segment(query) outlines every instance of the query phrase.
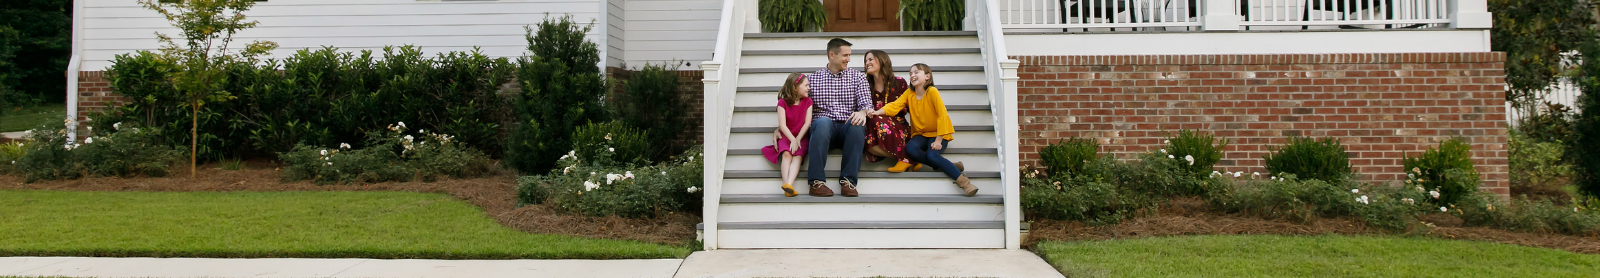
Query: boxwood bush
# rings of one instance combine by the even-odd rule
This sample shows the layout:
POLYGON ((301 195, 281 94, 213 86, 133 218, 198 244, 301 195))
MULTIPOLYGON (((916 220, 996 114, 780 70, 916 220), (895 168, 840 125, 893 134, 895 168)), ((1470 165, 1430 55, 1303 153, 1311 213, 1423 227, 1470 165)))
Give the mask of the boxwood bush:
POLYGON ((692 149, 655 165, 635 165, 625 166, 607 161, 612 156, 600 155, 588 159, 580 158, 574 150, 557 161, 562 168, 554 170, 545 175, 519 177, 517 189, 519 204, 548 204, 560 212, 596 216, 618 216, 632 218, 655 217, 676 212, 698 212, 702 204, 703 168, 703 157, 698 149, 692 149))
POLYGON ((79 139, 70 141, 67 135, 70 121, 48 124, 27 132, 30 142, 17 144, 22 149, 20 157, 14 160, 14 170, 25 176, 27 183, 42 180, 71 179, 101 176, 164 176, 170 173, 170 168, 184 157, 186 151, 157 143, 159 130, 148 128, 140 128, 133 124, 116 123, 96 134, 93 128, 87 128, 86 133, 79 133, 79 139))
POLYGON ((1263 156, 1266 170, 1276 177, 1290 174, 1305 179, 1312 179, 1333 182, 1338 182, 1348 178, 1352 172, 1346 150, 1337 139, 1331 138, 1314 139, 1302 137, 1288 137, 1288 144, 1281 147, 1272 147, 1271 152, 1263 156))

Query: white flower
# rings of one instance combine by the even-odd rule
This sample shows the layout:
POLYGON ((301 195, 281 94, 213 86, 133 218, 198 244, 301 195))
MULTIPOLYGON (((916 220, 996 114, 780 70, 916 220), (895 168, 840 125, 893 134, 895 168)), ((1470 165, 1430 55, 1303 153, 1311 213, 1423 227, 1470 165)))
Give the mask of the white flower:
POLYGON ((1165 151, 1164 147, 1163 149, 1160 149, 1160 152, 1164 154, 1168 153, 1166 149, 1165 151))
POLYGON ((329 154, 328 150, 324 149, 325 150, 321 150, 320 153, 323 156, 327 156, 329 154))
POLYGON ((114 130, 120 130, 120 122, 116 122, 118 123, 114 123, 113 126, 114 130))
POLYGON ((1170 140, 1163 140, 1163 144, 1170 144, 1170 140))
POLYGON ((87 126, 86 129, 91 132, 92 132, 93 127, 91 126, 87 126))
POLYGON ((1413 178, 1415 178, 1415 175, 1411 173, 1406 174, 1408 175, 1408 179, 1413 178))
POLYGON ((590 173, 591 175, 592 176, 596 175, 596 172, 592 172, 590 173))
POLYGON ((558 159, 558 161, 561 160, 565 160, 569 158, 571 156, 565 155, 564 155, 558 159))
POLYGON ((1216 176, 1221 175, 1221 173, 1217 171, 1213 171, 1213 173, 1211 173, 1211 176, 1216 176))
POLYGON ((667 174, 664 170, 663 172, 662 170, 661 175, 666 176, 667 174))
POLYGON ((570 172, 574 167, 575 166, 569 166, 563 169, 563 174, 566 174, 570 172))
POLYGON ((410 142, 414 140, 414 137, 410 135, 405 135, 407 136, 401 137, 406 140, 405 141, 409 143, 410 142))
POLYGON ((340 146, 340 148, 345 149, 350 149, 351 147, 352 146, 346 143, 341 143, 340 146))
POLYGON ((406 124, 405 126, 404 122, 398 122, 397 124, 399 128, 406 128, 406 124))
POLYGON ((599 185, 593 182, 589 181, 585 180, 587 181, 584 181, 585 191, 590 191, 599 187, 599 185))
POLYGON ((1173 155, 1168 155, 1167 157, 1170 159, 1175 159, 1175 156, 1173 155))
POLYGON ((1429 191, 1429 195, 1434 198, 1436 199, 1440 198, 1441 195, 1439 191, 1433 190, 1435 191, 1429 191))
POLYGON ((1442 212, 1448 212, 1448 209, 1445 207, 1442 206, 1438 209, 1442 212))
POLYGON ((700 188, 692 186, 690 187, 685 190, 689 193, 695 193, 701 190, 700 189, 700 188))
POLYGON ((1194 165, 1195 161, 1194 157, 1191 155, 1186 155, 1184 159, 1188 162, 1189 165, 1194 165))
POLYGON ((1243 172, 1241 171, 1239 172, 1234 172, 1232 176, 1236 178, 1241 177, 1241 176, 1243 172))
POLYGON ((611 174, 613 173, 609 173, 605 176, 606 178, 606 184, 609 184, 607 185, 614 183, 612 182, 621 178, 621 175, 611 174))
POLYGON ((1368 197, 1365 195, 1355 199, 1359 202, 1363 204, 1369 204, 1368 197))
POLYGON ((327 167, 328 166, 330 166, 333 164, 330 162, 326 162, 327 167))
POLYGON ((615 149, 613 148, 608 148, 608 151, 611 152, 615 152, 615 149))
POLYGON ((692 156, 688 158, 688 161, 692 161, 694 160, 694 156, 692 156))
POLYGON ((612 140, 611 133, 607 133, 604 138, 605 139, 609 141, 612 140))
POLYGON ((84 141, 84 144, 89 144, 93 142, 93 137, 86 137, 84 141))
POLYGON ((1351 192, 1354 193, 1359 193, 1359 189, 1351 189, 1351 192))
POLYGON ((623 177, 627 179, 631 179, 635 177, 634 176, 631 172, 632 171, 626 171, 623 176, 623 177))
POLYGON ((23 137, 31 137, 33 134, 32 130, 28 130, 23 133, 23 137))
POLYGON ((568 156, 575 156, 575 150, 569 150, 568 156))
POLYGON ((1413 199, 1409 198, 1406 198, 1402 199, 1402 201, 1408 204, 1414 204, 1415 201, 1413 199))

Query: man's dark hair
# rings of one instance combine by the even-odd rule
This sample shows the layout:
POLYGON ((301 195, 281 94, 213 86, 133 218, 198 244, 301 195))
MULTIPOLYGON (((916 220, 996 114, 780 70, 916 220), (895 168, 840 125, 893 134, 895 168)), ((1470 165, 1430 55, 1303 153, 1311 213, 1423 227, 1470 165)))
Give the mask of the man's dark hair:
POLYGON ((846 46, 852 46, 851 43, 841 38, 833 38, 828 42, 827 51, 830 53, 838 53, 841 47, 846 46))

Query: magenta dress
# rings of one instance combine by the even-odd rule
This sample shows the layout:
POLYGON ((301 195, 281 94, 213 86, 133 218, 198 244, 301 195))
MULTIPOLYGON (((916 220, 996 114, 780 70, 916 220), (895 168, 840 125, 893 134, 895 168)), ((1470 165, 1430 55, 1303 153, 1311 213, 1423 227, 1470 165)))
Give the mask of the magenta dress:
MULTIPOLYGON (((805 116, 812 106, 812 101, 808 96, 790 106, 786 101, 779 99, 777 105, 785 110, 784 120, 791 134, 800 134, 803 126, 811 120, 805 116)), ((802 141, 799 145, 799 149, 790 150, 791 141, 786 138, 778 138, 778 146, 767 146, 762 149, 762 152, 769 161, 775 164, 780 162, 782 152, 788 152, 792 155, 798 157, 804 157, 806 149, 809 143, 809 133, 801 137, 802 141)))

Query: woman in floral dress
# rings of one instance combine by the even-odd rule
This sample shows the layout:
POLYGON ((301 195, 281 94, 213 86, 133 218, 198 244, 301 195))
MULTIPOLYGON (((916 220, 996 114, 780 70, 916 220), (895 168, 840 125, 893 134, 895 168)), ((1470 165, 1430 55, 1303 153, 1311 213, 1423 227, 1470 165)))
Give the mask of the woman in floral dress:
MULTIPOLYGON (((866 159, 870 162, 876 162, 886 158, 892 158, 897 161, 896 165, 888 169, 891 172, 904 172, 911 169, 914 165, 905 151, 905 144, 908 129, 905 118, 907 114, 903 112, 897 115, 870 116, 868 120, 866 144, 866 159)), ((864 59, 865 69, 874 107, 881 110, 884 105, 895 101, 908 87, 905 80, 894 75, 892 63, 887 53, 881 50, 873 50, 867 52, 864 59)))

